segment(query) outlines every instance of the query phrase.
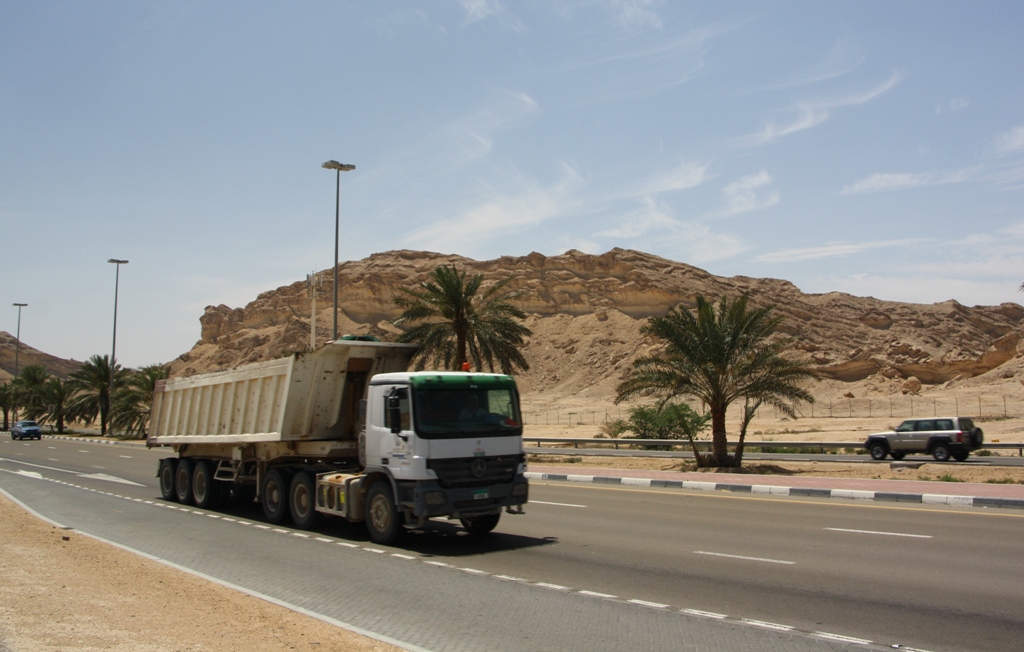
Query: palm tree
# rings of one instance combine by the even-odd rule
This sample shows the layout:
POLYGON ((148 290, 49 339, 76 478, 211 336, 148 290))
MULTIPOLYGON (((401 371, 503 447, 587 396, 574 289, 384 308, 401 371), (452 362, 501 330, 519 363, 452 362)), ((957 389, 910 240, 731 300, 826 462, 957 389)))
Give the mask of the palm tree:
MULTIPOLYGON (((75 393, 69 402, 67 408, 67 417, 87 423, 100 419, 101 435, 105 435, 109 421, 110 407, 109 397, 111 381, 111 372, 108 356, 93 355, 76 371, 69 376, 71 386, 75 393)), ((115 363, 114 368, 114 393, 125 384, 127 372, 115 363)))
POLYGON ((148 426, 152 401, 157 381, 168 378, 169 370, 165 365, 155 364, 133 371, 128 377, 123 388, 115 392, 111 420, 112 430, 116 428, 129 436, 144 437, 148 426))
POLYGON ((0 410, 3 414, 3 426, 2 430, 7 431, 10 426, 10 414, 15 405, 13 384, 10 382, 0 385, 0 410))
POLYGON ((781 356, 786 341, 769 342, 768 338, 781 322, 783 318, 770 316, 774 306, 748 310, 748 297, 744 295, 732 302, 724 296, 716 307, 699 295, 694 312, 680 306, 669 310, 664 317, 651 318, 640 331, 646 335, 653 335, 665 341, 666 347, 662 355, 645 356, 635 360, 629 376, 618 386, 616 402, 643 395, 659 395, 666 401, 677 396, 692 396, 707 404, 711 417, 713 454, 717 465, 726 467, 737 462, 728 455, 725 420, 727 409, 734 400, 741 399, 773 405, 791 416, 795 416, 791 401, 798 400, 813 402, 813 397, 799 385, 818 376, 807 364, 781 356))
POLYGON ((503 279, 479 295, 484 276, 479 273, 468 279, 465 271, 459 272, 454 265, 437 267, 416 289, 399 288, 404 294, 393 299, 403 312, 393 323, 398 327, 413 322, 423 322, 404 332, 398 341, 419 343, 420 347, 416 357, 416 369, 423 369, 428 362, 436 367, 457 370, 471 360, 478 370, 485 365, 493 372, 496 363, 503 373, 510 374, 516 369, 528 370, 529 366, 521 351, 532 332, 517 321, 526 318, 526 313, 510 302, 522 295, 521 291, 500 293, 513 278, 503 279))
POLYGON ((41 392, 46 405, 45 419, 52 419, 55 423, 58 434, 64 434, 67 406, 75 390, 73 384, 69 381, 64 381, 59 378, 51 377, 46 382, 41 392))
POLYGON ((15 398, 19 407, 24 408, 25 416, 30 419, 35 419, 45 412, 44 388, 45 384, 50 377, 50 373, 41 365, 30 365, 21 369, 18 376, 13 382, 13 387, 16 394, 15 398))

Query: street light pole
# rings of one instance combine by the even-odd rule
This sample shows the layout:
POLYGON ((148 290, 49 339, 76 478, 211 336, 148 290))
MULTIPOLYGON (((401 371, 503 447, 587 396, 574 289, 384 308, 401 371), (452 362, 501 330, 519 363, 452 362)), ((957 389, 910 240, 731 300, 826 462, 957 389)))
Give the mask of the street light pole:
POLYGON ((340 173, 343 171, 350 171, 355 169, 355 165, 347 164, 341 164, 334 160, 330 160, 322 165, 323 168, 336 170, 337 174, 336 179, 336 205, 335 228, 334 257, 334 298, 333 333, 332 340, 337 340, 338 336, 338 287, 339 229, 340 191, 340 173))
POLYGON ((112 259, 108 259, 108 263, 115 264, 115 296, 114 309, 113 330, 112 351, 109 363, 109 386, 108 391, 107 408, 108 422, 111 415, 112 400, 114 385, 114 381, 116 342, 117 309, 118 301, 119 273, 120 265, 129 263, 129 260, 112 259))
POLYGON ((16 348, 15 367, 14 378, 17 378, 19 373, 19 363, 20 341, 20 325, 21 311, 23 307, 27 307, 28 304, 24 303, 13 303, 12 305, 18 308, 18 315, 16 337, 16 348))

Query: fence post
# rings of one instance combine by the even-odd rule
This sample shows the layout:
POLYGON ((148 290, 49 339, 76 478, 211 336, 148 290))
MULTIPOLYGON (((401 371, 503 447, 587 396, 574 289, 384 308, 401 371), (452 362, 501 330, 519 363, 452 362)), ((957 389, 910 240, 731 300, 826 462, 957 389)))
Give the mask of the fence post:
POLYGON ((889 398, 890 418, 892 418, 893 417, 892 402, 891 398, 889 398))
POLYGON ((914 416, 913 405, 913 397, 914 396, 910 395, 910 416, 912 417, 914 416))
POLYGON ((959 414, 958 401, 958 397, 954 397, 955 403, 955 409, 956 415, 958 418, 959 414))
POLYGON ((853 398, 849 399, 849 407, 848 405, 849 411, 849 417, 852 418, 852 402, 853 398))
POLYGON ((933 417, 938 415, 937 414, 937 410, 936 399, 937 398, 933 397, 933 417))
POLYGON ((1007 416, 1006 398, 1005 394, 1003 397, 1004 409, 1004 418, 1008 417, 1007 416))
POLYGON ((872 401, 869 397, 868 401, 869 403, 869 418, 873 418, 872 409, 872 401))
POLYGON ((981 396, 979 394, 978 399, 978 407, 979 409, 978 416, 979 420, 982 416, 981 396))

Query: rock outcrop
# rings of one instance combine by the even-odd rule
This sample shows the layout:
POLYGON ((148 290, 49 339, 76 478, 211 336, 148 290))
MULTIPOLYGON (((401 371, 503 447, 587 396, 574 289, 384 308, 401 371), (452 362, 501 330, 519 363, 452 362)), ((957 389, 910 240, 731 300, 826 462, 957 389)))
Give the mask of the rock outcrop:
MULTIPOLYGON (((454 255, 395 250, 339 265, 339 333, 373 334, 387 341, 400 332, 389 324, 399 313, 392 300, 400 287, 414 287, 439 265, 452 263, 485 276, 485 283, 512 276, 510 288, 524 291, 520 304, 529 315, 526 323, 534 332, 525 353, 532 369, 520 377, 525 391, 559 390, 600 399, 610 397, 634 358, 657 346, 639 333, 645 319, 679 305, 694 307, 698 294, 710 299, 748 294, 754 306, 774 305, 784 321, 776 336, 788 338, 794 354, 813 363, 825 379, 845 383, 867 382, 895 393, 910 375, 929 385, 976 377, 1000 368, 1000 378, 1024 378, 1021 355, 1024 350, 1024 307, 1014 304, 966 307, 953 300, 930 305, 900 303, 839 293, 805 294, 786 280, 743 277, 720 278, 690 265, 631 250, 614 249, 602 255, 589 255, 573 250, 558 256, 529 255, 478 261, 454 255)), ((171 363, 174 375, 192 374, 275 357, 309 347, 310 304, 304 280, 261 294, 244 308, 209 306, 201 318, 201 339, 192 350, 171 363)), ((318 301, 317 344, 330 337, 332 300, 331 273, 324 273, 326 292, 318 301)))

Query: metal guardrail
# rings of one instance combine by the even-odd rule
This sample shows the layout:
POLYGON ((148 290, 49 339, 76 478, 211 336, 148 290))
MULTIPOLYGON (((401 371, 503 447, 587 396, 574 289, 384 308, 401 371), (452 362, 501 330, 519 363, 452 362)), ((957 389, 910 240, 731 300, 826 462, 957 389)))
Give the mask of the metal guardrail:
MULTIPOLYGON (((616 450, 623 446, 673 446, 690 447, 690 441, 676 439, 596 438, 569 438, 535 437, 523 436, 524 443, 534 442, 540 445, 549 444, 571 444, 573 448, 597 446, 602 447, 613 446, 616 450)), ((850 442, 769 441, 748 441, 744 443, 745 448, 757 448, 762 449, 785 448, 816 449, 823 453, 827 449, 864 449, 864 441, 850 442)), ((993 442, 983 444, 983 449, 1016 449, 1024 457, 1024 442, 993 442)), ((712 443, 710 440, 698 440, 693 442, 699 449, 706 450, 710 448, 712 443)), ((733 449, 738 442, 728 441, 728 446, 733 449)))

